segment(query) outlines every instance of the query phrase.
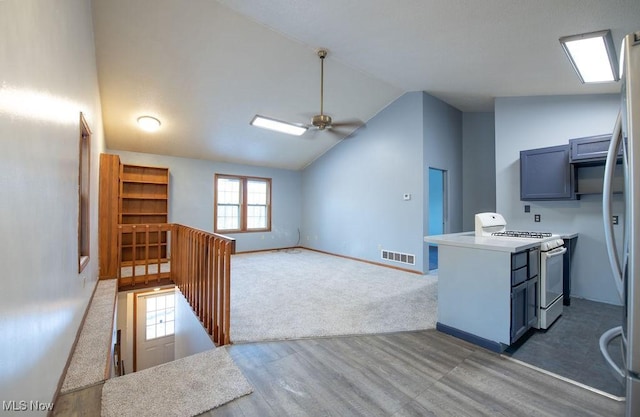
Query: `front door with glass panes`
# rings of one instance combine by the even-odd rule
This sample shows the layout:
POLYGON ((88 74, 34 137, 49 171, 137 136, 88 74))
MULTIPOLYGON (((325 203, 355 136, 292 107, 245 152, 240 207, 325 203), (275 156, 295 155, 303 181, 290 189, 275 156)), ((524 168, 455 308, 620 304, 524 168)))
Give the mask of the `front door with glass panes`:
POLYGON ((147 293, 137 294, 136 333, 136 371, 141 370, 174 360, 175 302, 175 289, 156 291, 147 293))

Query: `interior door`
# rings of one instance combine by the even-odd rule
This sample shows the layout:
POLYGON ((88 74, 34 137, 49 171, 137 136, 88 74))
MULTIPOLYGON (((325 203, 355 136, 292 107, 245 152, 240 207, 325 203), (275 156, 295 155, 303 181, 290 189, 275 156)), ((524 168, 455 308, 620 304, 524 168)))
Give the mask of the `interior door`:
POLYGON ((175 289, 168 291, 156 291, 149 293, 138 294, 136 300, 136 371, 141 370, 174 360, 175 354, 174 342, 175 320, 175 289))
MULTIPOLYGON (((429 210, 428 235, 435 235, 444 234, 446 227, 446 171, 429 167, 429 187, 428 204, 429 210)), ((433 270, 438 268, 438 256, 437 245, 429 245, 429 270, 433 270)))

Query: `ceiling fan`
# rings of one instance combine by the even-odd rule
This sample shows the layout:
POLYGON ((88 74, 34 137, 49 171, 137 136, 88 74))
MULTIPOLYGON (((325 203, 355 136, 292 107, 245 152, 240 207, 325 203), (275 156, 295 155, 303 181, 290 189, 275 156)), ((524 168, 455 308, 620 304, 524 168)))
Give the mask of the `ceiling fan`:
POLYGON ((365 126, 363 122, 356 119, 334 122, 330 116, 324 113, 323 101, 324 99, 324 60, 329 52, 325 49, 318 49, 317 54, 321 61, 320 98, 320 114, 313 115, 311 125, 295 123, 292 123, 263 116, 257 115, 250 121, 251 125, 299 136, 303 134, 308 130, 312 129, 315 131, 325 131, 342 138, 352 135, 355 129, 365 126), (343 127, 346 130, 338 130, 343 127))
POLYGON ((314 115, 312 118, 311 126, 309 126, 321 131, 327 130, 329 132, 343 137, 351 133, 351 130, 345 131, 340 131, 336 129, 340 128, 353 129, 365 124, 359 120, 347 120, 334 123, 330 115, 324 114, 323 99, 324 101, 324 60, 328 54, 327 49, 318 49, 317 54, 320 59, 321 65, 320 92, 320 114, 314 115))

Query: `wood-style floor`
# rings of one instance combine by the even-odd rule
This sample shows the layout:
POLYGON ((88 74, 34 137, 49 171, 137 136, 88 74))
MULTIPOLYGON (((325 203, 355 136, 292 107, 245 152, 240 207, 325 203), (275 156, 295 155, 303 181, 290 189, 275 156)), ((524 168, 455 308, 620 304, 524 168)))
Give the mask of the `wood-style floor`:
MULTIPOLYGON (((434 330, 377 335, 340 337, 242 344, 229 346, 229 352, 254 388, 253 393, 203 414, 210 417, 327 416, 394 416, 624 416, 624 404, 526 367, 506 358, 434 330)), ((66 416, 99 415, 101 385, 60 397, 56 403, 54 415, 66 416)), ((135 392, 130 400, 135 402, 135 392)))

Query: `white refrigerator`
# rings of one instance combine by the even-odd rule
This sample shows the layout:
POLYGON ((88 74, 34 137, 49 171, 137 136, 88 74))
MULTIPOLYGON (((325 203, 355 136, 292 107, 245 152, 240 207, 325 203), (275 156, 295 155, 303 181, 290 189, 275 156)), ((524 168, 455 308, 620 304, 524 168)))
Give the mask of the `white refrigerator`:
POLYGON ((615 372, 626 385, 626 416, 640 416, 640 31, 626 36, 623 41, 620 58, 621 84, 621 111, 615 126, 606 164, 603 197, 603 213, 608 253, 616 285, 624 307, 624 316, 621 325, 604 333, 600 340, 601 351, 615 372), (616 248, 611 219, 611 179, 621 149, 625 185, 624 192, 625 206, 624 243, 622 248, 616 248), (618 366, 608 354, 606 345, 617 336, 622 336, 622 367, 618 366))

